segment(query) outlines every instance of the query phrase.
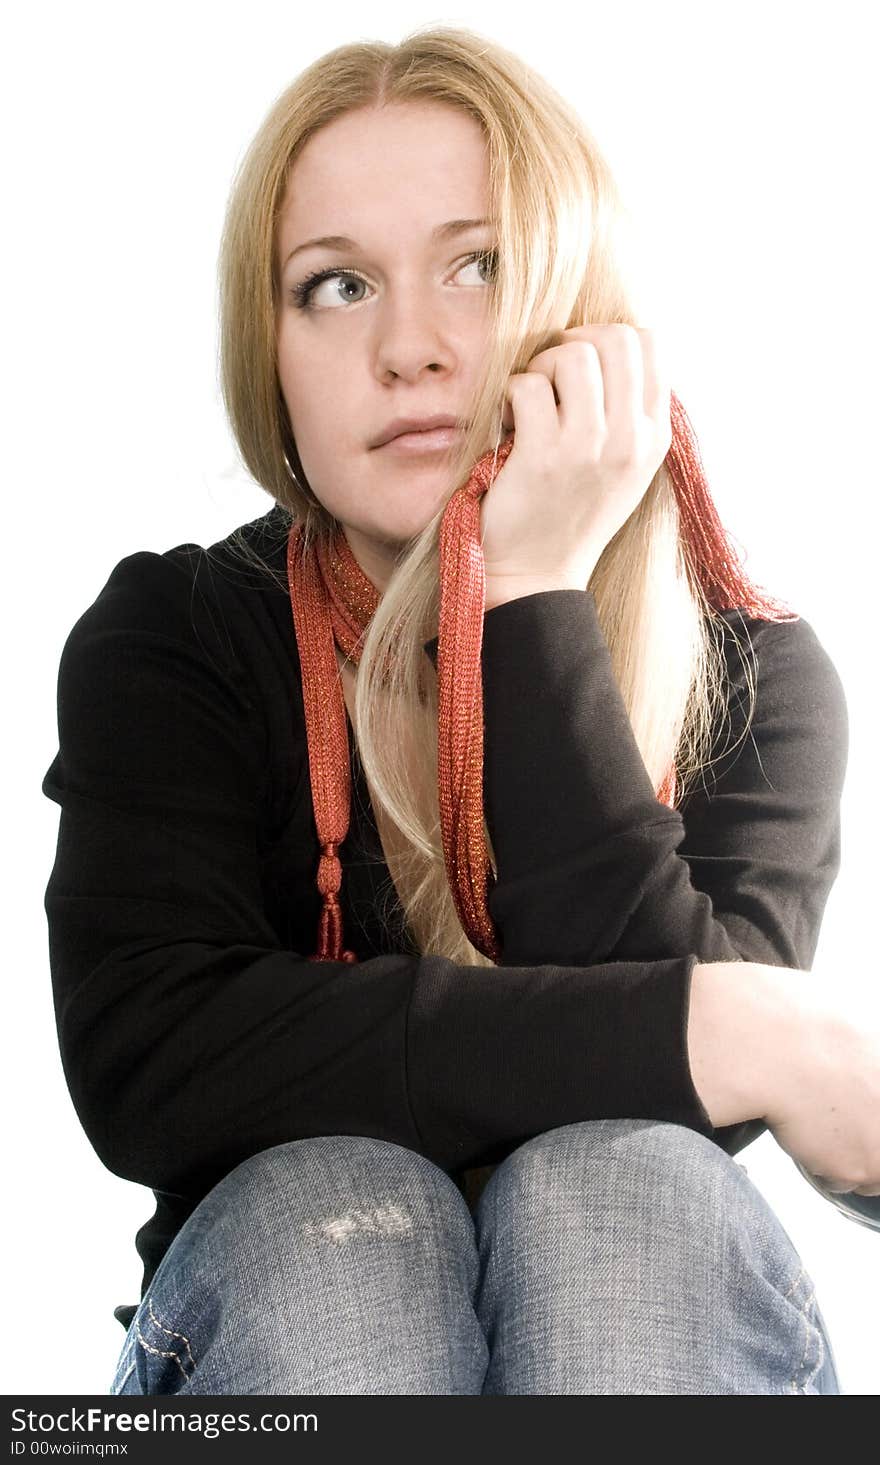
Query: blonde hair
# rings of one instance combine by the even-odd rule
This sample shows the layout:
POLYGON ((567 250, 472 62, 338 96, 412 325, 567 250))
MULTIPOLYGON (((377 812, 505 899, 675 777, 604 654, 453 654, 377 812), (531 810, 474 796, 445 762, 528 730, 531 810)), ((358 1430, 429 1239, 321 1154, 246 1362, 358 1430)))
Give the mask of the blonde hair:
MULTIPOLYGON (((244 463, 255 479, 305 530, 307 544, 336 532, 338 524, 310 491, 299 459, 276 367, 276 313, 280 296, 275 248, 276 220, 298 152, 317 130, 352 109, 431 100, 462 109, 484 128, 490 172, 489 214, 496 222, 499 257, 491 297, 491 347, 450 481, 458 486, 478 457, 502 441, 500 410, 507 379, 572 325, 636 322, 617 247, 624 212, 611 172, 580 118, 539 75, 494 42, 461 28, 433 27, 412 32, 397 45, 366 41, 342 46, 315 61, 274 102, 241 162, 231 191, 220 250, 220 377, 225 405, 244 463)), ((466 939, 448 885, 441 838, 437 783, 437 686, 423 644, 438 632, 438 537, 444 507, 402 552, 363 641, 352 723, 392 879, 404 911, 413 950, 472 966, 494 964, 466 939)), ((680 798, 707 760, 723 699, 725 669, 717 615, 708 604, 681 547, 677 506, 668 469, 662 465, 637 508, 606 547, 589 582, 614 671, 643 761, 657 790, 674 757, 680 798)))

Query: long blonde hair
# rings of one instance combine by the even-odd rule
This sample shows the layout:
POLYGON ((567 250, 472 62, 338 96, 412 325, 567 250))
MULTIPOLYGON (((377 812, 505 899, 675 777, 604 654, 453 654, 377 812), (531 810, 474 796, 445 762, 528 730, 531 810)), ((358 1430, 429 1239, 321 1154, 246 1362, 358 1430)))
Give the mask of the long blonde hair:
MULTIPOLYGON (((355 108, 423 100, 459 107, 481 124, 486 138, 490 177, 489 215, 497 222, 499 261, 491 291, 491 347, 449 482, 462 483, 476 459, 502 439, 500 408, 508 378, 571 326, 589 323, 637 323, 622 271, 619 228, 625 217, 613 176, 580 118, 541 77, 496 43, 462 28, 430 27, 413 32, 396 45, 366 41, 342 46, 313 62, 274 102, 240 164, 230 195, 219 256, 221 389, 233 431, 247 469, 293 521, 304 523, 307 545, 339 527, 307 485, 278 379, 275 318, 280 300, 274 231, 293 163, 307 140, 324 125, 355 108)), ((436 634, 439 610, 438 539, 443 506, 421 533, 402 550, 363 642, 352 723, 392 879, 402 905, 413 950, 470 965, 493 965, 464 935, 449 890, 442 848, 437 786, 437 687, 423 644, 436 634)), ((637 508, 604 550, 589 584, 639 751, 657 789, 675 757, 680 798, 706 763, 723 701, 725 669, 717 620, 683 554, 673 485, 663 464, 637 508)))

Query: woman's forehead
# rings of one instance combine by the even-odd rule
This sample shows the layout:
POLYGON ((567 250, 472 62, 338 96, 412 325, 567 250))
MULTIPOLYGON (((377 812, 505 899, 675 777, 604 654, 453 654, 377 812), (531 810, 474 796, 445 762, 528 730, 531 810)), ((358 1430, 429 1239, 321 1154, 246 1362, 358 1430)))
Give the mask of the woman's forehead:
POLYGON ((488 162, 485 136, 479 123, 459 108, 431 102, 361 109, 339 116, 311 135, 292 162, 288 176, 288 197, 316 203, 329 186, 343 187, 355 197, 364 196, 368 185, 402 189, 411 181, 428 179, 442 191, 456 178, 475 174, 488 179, 488 162))
POLYGON ((434 103, 366 109, 342 115, 312 135, 292 164, 278 217, 279 243, 283 260, 311 239, 336 239, 341 249, 376 242, 362 237, 364 232, 387 231, 390 213, 398 229, 409 225, 439 243, 456 233, 451 224, 467 220, 473 225, 487 219, 489 175, 483 132, 478 123, 459 109, 434 103))

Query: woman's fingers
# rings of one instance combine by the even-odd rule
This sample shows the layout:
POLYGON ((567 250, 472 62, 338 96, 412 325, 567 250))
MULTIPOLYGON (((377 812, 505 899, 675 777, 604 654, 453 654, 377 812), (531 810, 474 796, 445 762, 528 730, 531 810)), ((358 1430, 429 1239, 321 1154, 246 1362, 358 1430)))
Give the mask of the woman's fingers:
POLYGON ((610 430, 608 415, 609 390, 614 390, 614 364, 605 363, 595 343, 578 339, 544 354, 551 356, 559 399, 558 418, 559 429, 563 437, 575 436, 582 445, 589 445, 595 452, 600 450, 610 430))
POLYGON ((636 436, 642 434, 644 419, 650 419, 661 438, 671 442, 670 384, 659 357, 656 335, 652 330, 618 323, 574 327, 562 332, 562 342, 535 355, 522 375, 541 374, 552 384, 557 402, 557 421, 561 433, 579 435, 594 429, 610 439, 621 453, 634 448, 636 436))
POLYGON ((530 370, 510 377, 507 384, 506 395, 510 404, 509 423, 517 437, 521 453, 529 449, 538 456, 549 453, 555 446, 560 431, 551 373, 530 370))
POLYGON ((493 576, 499 580, 499 596, 511 580, 529 576, 532 584, 586 586, 603 550, 640 503, 669 447, 669 428, 664 434, 645 408, 647 369, 651 405, 662 401, 663 388, 651 341, 643 347, 645 332, 621 323, 577 328, 564 332, 562 342, 536 354, 525 370, 508 378, 502 421, 514 431, 516 443, 481 507, 482 539, 489 595, 493 576))
POLYGON ((670 444, 672 435, 670 410, 671 400, 671 386, 668 369, 661 360, 655 333, 649 329, 637 328, 642 348, 644 380, 644 413, 655 422, 660 433, 670 444))
POLYGON ((597 327, 586 327, 588 331, 596 333, 595 347, 600 358, 605 387, 605 413, 608 437, 615 447, 616 453, 621 456, 627 455, 635 450, 636 438, 643 436, 644 402, 644 369, 641 343, 638 332, 627 324, 597 327))

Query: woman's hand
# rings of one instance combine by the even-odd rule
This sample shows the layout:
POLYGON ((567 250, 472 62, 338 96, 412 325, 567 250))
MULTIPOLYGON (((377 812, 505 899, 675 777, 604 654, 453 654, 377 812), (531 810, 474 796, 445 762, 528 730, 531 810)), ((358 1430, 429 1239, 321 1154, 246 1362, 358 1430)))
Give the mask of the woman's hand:
POLYGON ((696 963, 692 975, 687 1031, 688 1055, 694 1086, 715 1128, 762 1117, 781 1148, 827 1186, 830 1191, 880 1195, 880 1024, 873 1013, 855 1005, 850 1013, 829 1001, 824 984, 815 973, 746 962, 696 963))
POLYGON ((509 378, 502 425, 515 431, 514 448, 480 505, 487 607, 543 589, 585 588, 603 549, 636 508, 671 446, 670 387, 658 359, 653 331, 622 324, 597 324, 565 330, 563 343, 536 354, 524 371, 509 378))
POLYGON ((805 1001, 800 1039, 787 1072, 783 1070, 771 1093, 764 1118, 778 1144, 831 1191, 873 1196, 880 1195, 880 1027, 867 1025, 861 1017, 830 1008, 815 991, 805 1001))

